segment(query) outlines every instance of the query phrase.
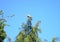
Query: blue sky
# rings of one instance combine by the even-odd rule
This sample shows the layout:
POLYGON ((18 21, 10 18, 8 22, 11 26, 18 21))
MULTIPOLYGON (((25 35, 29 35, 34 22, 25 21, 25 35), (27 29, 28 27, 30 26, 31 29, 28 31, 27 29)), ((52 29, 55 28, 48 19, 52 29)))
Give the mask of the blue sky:
MULTIPOLYGON (((16 40, 15 39, 18 34, 20 30, 19 27, 21 27, 21 25, 24 21, 25 23, 27 18, 26 15, 26 14, 30 14, 32 16, 33 20, 32 21, 33 25, 39 20, 41 20, 41 23, 39 27, 41 28, 42 32, 42 33, 38 35, 42 40, 45 39, 49 40, 50 42, 53 36, 54 37, 60 37, 60 0, 0 0, 0 10, 1 8, 4 12, 4 15, 7 16, 14 14, 16 15, 12 18, 7 18, 7 24, 11 25, 9 26, 11 27, 7 27, 6 25, 5 29, 7 36, 9 36, 12 40, 16 40)), ((3 42, 7 42, 7 37, 6 40, 3 42)))

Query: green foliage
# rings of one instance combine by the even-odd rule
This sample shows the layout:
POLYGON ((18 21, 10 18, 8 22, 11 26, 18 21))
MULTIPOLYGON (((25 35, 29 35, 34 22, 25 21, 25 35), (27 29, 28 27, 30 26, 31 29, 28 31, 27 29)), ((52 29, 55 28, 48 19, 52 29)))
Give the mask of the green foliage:
POLYGON ((41 42, 41 41, 38 36, 38 30, 41 34, 41 30, 37 27, 39 26, 39 21, 35 24, 34 28, 32 25, 32 28, 29 34, 27 36, 26 33, 26 29, 28 28, 26 23, 25 25, 23 22, 22 27, 23 30, 21 31, 19 31, 21 32, 17 35, 16 40, 15 42, 41 42))
POLYGON ((54 38, 53 37, 52 42, 56 42, 56 38, 54 38))
MULTIPOLYGON (((0 42, 3 42, 6 37, 6 31, 5 33, 4 29, 5 26, 9 26, 11 25, 5 24, 7 21, 5 17, 4 19, 4 14, 3 10, 0 10, 0 42)), ((6 16, 8 17, 11 17, 16 16, 14 14, 10 16, 6 16)))
MULTIPOLYGON (((2 18, 0 18, 0 42, 4 42, 3 41, 6 37, 6 31, 5 33, 4 28, 6 20, 6 18, 5 20, 2 16, 2 18)), ((0 15, 3 16, 3 11, 1 9, 0 11, 0 15)))
POLYGON ((52 40, 52 42, 56 42, 56 41, 60 40, 60 38, 58 37, 53 37, 52 40))
MULTIPOLYGON (((41 41, 41 39, 39 39, 38 34, 38 32, 42 33, 41 29, 39 29, 39 23, 42 21, 38 21, 35 25, 31 27, 31 30, 28 34, 27 36, 26 32, 28 28, 27 24, 23 23, 22 26, 22 31, 20 31, 16 38, 15 42, 47 42, 46 38, 44 41, 41 41)), ((3 10, 0 10, 0 42, 3 42, 6 37, 7 36, 5 31, 4 30, 5 25, 6 26, 11 26, 9 25, 4 23, 8 21, 4 18, 2 17, 4 17, 4 13, 3 10)), ((53 39, 52 37, 52 42, 55 42, 59 39, 55 37, 53 39)), ((32 19, 33 18, 28 16, 28 21, 31 21, 32 19)), ((16 16, 14 14, 10 16, 7 17, 11 17, 16 16)), ((10 41, 11 41, 10 37, 9 40, 10 41)))

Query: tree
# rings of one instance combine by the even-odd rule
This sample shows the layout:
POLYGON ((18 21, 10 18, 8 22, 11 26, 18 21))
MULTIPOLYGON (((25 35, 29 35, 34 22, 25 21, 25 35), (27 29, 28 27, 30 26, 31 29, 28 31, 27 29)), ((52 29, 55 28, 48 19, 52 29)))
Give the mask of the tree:
POLYGON ((38 28, 40 21, 39 21, 34 25, 36 26, 32 26, 31 19, 32 21, 32 17, 30 15, 26 16, 29 17, 27 19, 27 23, 26 24, 24 23, 22 24, 22 28, 23 30, 19 32, 19 33, 16 38, 16 41, 14 42, 41 42, 41 41, 38 36, 38 30, 41 34, 41 30, 38 28))
POLYGON ((60 38, 58 37, 53 37, 52 40, 52 42, 56 42, 60 40, 60 38))
POLYGON ((6 37, 6 32, 4 30, 5 25, 6 27, 5 21, 6 23, 6 19, 3 18, 3 12, 4 11, 0 10, 0 42, 3 42, 6 37))
MULTIPOLYGON (((3 42, 4 40, 7 36, 5 30, 4 32, 4 27, 6 26, 10 26, 9 25, 5 23, 7 22, 6 18, 4 18, 4 14, 3 10, 0 10, 0 42, 3 42)), ((14 15, 14 14, 10 16, 7 17, 13 17, 14 15)))

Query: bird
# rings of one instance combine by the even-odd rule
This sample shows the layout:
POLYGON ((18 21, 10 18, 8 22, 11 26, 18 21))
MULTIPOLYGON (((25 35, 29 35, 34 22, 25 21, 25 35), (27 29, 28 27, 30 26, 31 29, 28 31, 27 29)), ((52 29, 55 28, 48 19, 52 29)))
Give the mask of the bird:
POLYGON ((31 17, 31 18, 33 17, 29 14, 27 14, 27 17, 31 17))
POLYGON ((29 14, 27 14, 28 20, 32 20, 32 16, 29 14))

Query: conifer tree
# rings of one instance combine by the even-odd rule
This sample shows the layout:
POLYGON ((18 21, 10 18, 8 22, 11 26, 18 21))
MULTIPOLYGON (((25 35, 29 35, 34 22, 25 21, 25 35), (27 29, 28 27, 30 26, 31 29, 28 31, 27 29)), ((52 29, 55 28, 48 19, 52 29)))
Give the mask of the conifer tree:
MULTIPOLYGON (((0 10, 0 42, 3 42, 4 40, 7 36, 5 30, 4 32, 4 27, 6 26, 10 26, 7 24, 6 25, 7 19, 6 21, 6 17, 4 17, 4 13, 3 10, 0 10)), ((14 15, 14 14, 10 16, 7 17, 13 17, 14 15)))
POLYGON ((22 26, 22 28, 23 30, 19 32, 19 33, 16 38, 16 41, 14 42, 41 42, 41 41, 38 36, 38 30, 41 34, 41 30, 38 28, 40 21, 39 21, 34 25, 36 26, 32 26, 31 20, 32 22, 32 18, 29 14, 27 17, 27 23, 23 23, 22 26))
POLYGON ((6 27, 5 21, 6 23, 6 19, 3 18, 3 14, 4 15, 2 10, 0 10, 0 42, 3 42, 6 37, 6 32, 4 30, 5 25, 6 27))

